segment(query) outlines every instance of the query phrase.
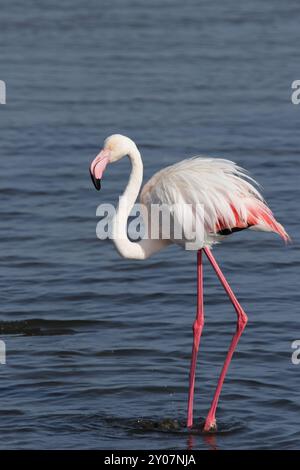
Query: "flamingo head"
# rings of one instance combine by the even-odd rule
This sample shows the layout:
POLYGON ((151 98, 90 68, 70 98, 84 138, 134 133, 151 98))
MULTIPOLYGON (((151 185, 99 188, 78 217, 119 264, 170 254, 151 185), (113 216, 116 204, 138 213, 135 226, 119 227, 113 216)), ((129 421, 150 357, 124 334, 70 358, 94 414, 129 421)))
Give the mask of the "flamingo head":
POLYGON ((95 158, 92 162, 90 166, 90 172, 91 178, 96 189, 99 190, 101 189, 101 182, 102 176, 106 167, 108 163, 112 163, 118 161, 126 155, 130 154, 132 150, 136 147, 133 141, 129 138, 125 136, 118 134, 114 134, 105 139, 103 148, 95 158))

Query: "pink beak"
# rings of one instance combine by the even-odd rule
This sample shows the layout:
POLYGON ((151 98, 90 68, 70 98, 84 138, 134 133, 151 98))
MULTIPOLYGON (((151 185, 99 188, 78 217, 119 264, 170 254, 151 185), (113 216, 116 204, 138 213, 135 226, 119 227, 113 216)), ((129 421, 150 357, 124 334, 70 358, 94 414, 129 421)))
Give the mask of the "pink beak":
POLYGON ((90 166, 90 172, 91 178, 95 187, 98 191, 101 189, 101 179, 104 171, 108 163, 109 159, 110 151, 107 149, 103 149, 96 157, 92 162, 90 166))

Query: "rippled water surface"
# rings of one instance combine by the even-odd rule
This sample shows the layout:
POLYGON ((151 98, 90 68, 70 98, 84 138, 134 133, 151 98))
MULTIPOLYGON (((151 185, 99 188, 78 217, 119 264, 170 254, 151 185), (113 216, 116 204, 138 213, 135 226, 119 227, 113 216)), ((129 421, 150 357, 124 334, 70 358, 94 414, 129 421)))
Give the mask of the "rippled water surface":
POLYGON ((8 364, 0 366, 0 448, 166 449, 300 448, 300 367, 291 363, 291 341, 300 338, 299 295, 299 189, 300 107, 290 104, 291 82, 299 78, 299 22, 300 6, 297 0, 265 2, 158 1, 72 0, 45 2, 12 0, 1 9, 0 26, 1 79, 7 82, 7 105, 0 107, 1 276, 0 281, 1 313, 0 338, 6 342, 8 364), (104 137, 116 131, 134 137, 143 154, 146 178, 165 165, 199 153, 230 158, 247 168, 260 181, 269 204, 295 241, 287 249, 274 234, 240 233, 213 250, 250 318, 225 382, 217 415, 220 430, 214 435, 204 436, 201 430, 235 324, 235 315, 210 267, 205 263, 205 298, 206 322, 198 361, 194 431, 188 432, 184 427, 192 336, 191 327, 195 313, 195 254, 173 247, 144 262, 121 260, 110 242, 96 240, 96 206, 101 202, 115 203, 128 178, 129 164, 125 160, 107 170, 101 193, 95 191, 89 179, 88 164, 101 147, 104 137))

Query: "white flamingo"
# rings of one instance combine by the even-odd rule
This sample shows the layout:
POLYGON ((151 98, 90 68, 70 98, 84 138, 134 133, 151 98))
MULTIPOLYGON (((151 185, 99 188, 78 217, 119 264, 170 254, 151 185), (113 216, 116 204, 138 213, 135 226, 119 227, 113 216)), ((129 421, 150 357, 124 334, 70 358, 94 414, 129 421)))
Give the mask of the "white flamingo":
MULTIPOLYGON (((224 379, 236 346, 247 322, 247 317, 225 278, 211 251, 211 246, 235 231, 250 229, 277 233, 287 242, 289 237, 282 225, 278 223, 259 192, 251 183, 256 183, 239 167, 229 160, 195 157, 180 162, 159 171, 146 183, 141 192, 140 201, 148 208, 153 204, 157 204, 180 207, 183 203, 195 205, 202 204, 204 208, 203 219, 204 233, 200 243, 197 247, 197 311, 193 329, 194 337, 190 370, 187 427, 193 427, 193 406, 196 362, 204 321, 203 298, 202 251, 204 252, 214 269, 237 313, 237 327, 232 339, 204 427, 204 431, 213 431, 216 427, 216 410, 224 379)), ((117 134, 109 137, 105 140, 103 148, 91 164, 90 173, 96 189, 100 189, 102 175, 108 163, 116 162, 125 156, 129 157, 131 164, 131 171, 128 183, 119 203, 113 223, 113 239, 116 247, 121 256, 132 259, 145 259, 171 243, 182 244, 182 241, 175 239, 143 239, 138 242, 129 241, 127 234, 127 220, 141 188, 143 176, 143 165, 140 153, 135 143, 127 137, 117 134)), ((188 232, 190 227, 183 227, 183 233, 188 232)), ((179 216, 179 220, 184 224, 184 219, 179 216)), ((192 216, 197 217, 197 209, 192 216)), ((183 241, 189 242, 190 238, 183 241)))

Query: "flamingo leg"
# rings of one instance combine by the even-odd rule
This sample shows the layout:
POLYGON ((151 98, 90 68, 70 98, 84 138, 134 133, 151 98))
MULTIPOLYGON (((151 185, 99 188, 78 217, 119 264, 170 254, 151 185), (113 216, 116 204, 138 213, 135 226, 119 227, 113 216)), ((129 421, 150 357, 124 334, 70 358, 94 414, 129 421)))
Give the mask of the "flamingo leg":
POLYGON ((199 250, 197 254, 197 307, 196 318, 193 325, 193 342, 191 363, 190 367, 189 386, 188 408, 187 421, 187 427, 191 428, 193 425, 193 408, 194 396, 195 376, 197 357, 204 321, 203 294, 203 277, 202 254, 202 250, 199 250))
POLYGON ((211 252, 210 248, 203 248, 205 253, 229 297, 237 313, 237 325, 235 334, 233 336, 225 361, 219 378, 218 383, 209 412, 207 416, 204 428, 204 431, 210 431, 216 429, 216 420, 215 416, 218 402, 221 391, 226 374, 234 352, 241 335, 247 323, 248 318, 238 301, 211 252))

